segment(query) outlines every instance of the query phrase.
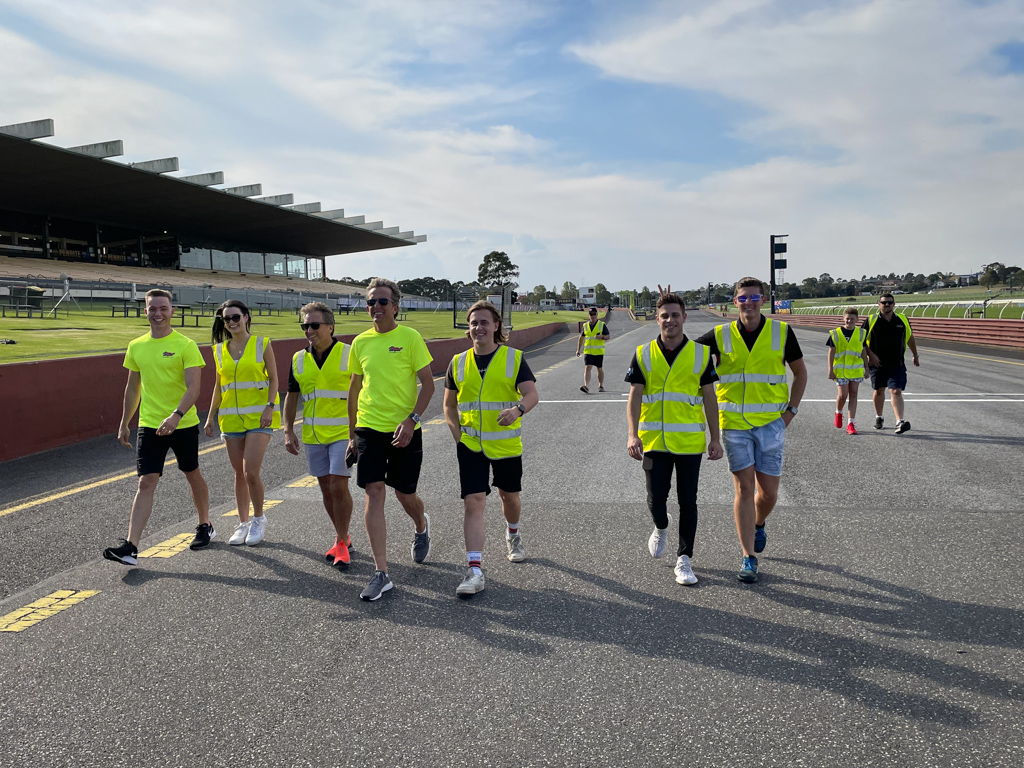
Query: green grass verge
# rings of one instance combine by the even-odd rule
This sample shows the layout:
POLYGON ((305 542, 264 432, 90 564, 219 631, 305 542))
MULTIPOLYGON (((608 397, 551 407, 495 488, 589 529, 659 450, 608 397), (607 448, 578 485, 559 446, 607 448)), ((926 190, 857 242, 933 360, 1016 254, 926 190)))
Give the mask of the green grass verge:
MULTIPOLYGON (((123 352, 130 340, 146 332, 149 327, 144 317, 110 317, 110 304, 88 307, 83 311, 73 309, 68 316, 24 318, 0 318, 0 337, 15 340, 15 345, 0 345, 0 364, 123 352)), ((416 329, 427 339, 455 338, 464 334, 464 330, 452 328, 452 311, 418 311, 410 311, 404 323, 416 329)), ((253 317, 252 331, 274 339, 302 338, 295 313, 285 313, 278 316, 253 317)), ((514 329, 522 329, 553 322, 575 323, 587 319, 584 312, 514 313, 513 318, 514 329)), ((336 330, 340 335, 359 333, 371 327, 372 323, 367 315, 352 315, 338 314, 336 330)), ((198 328, 189 324, 182 328, 174 319, 174 328, 202 344, 210 343, 211 317, 200 317, 198 328)), ((464 318, 464 313, 459 313, 460 323, 464 318)))

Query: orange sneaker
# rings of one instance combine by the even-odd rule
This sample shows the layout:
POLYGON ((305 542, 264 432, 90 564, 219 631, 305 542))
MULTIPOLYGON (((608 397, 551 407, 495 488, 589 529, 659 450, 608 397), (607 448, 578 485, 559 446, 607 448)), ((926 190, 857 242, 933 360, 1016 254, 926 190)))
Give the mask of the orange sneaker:
POLYGON ((342 542, 338 542, 327 551, 324 555, 325 560, 328 564, 333 565, 335 560, 339 553, 339 548, 342 544, 342 542))
POLYGON ((855 435, 859 433, 858 432, 853 422, 849 422, 846 428, 846 432, 851 435, 855 435))
POLYGON ((834 414, 834 426, 837 428, 842 428, 843 424, 843 415, 838 412, 834 414))
POLYGON ((344 542, 339 542, 335 547, 337 553, 333 563, 333 565, 341 570, 347 570, 351 562, 351 559, 348 545, 344 542))

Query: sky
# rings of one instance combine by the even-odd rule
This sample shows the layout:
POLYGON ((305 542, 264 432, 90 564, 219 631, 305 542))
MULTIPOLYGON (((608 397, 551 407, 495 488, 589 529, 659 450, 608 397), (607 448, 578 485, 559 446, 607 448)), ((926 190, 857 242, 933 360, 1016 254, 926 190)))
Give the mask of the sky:
POLYGON ((473 279, 485 253, 503 250, 519 268, 521 287, 603 284, 612 291, 660 284, 686 290, 751 274, 767 279, 770 235, 788 234, 787 282, 827 273, 838 279, 885 273, 973 272, 991 261, 1024 267, 1024 0, 537 0, 292 0, 288 4, 263 0, 0 0, 0 125, 52 117, 61 147, 123 138, 126 162, 177 155, 183 175, 222 169, 227 187, 260 182, 266 195, 294 192, 296 203, 313 201, 428 236, 427 243, 326 259, 328 276, 473 279))

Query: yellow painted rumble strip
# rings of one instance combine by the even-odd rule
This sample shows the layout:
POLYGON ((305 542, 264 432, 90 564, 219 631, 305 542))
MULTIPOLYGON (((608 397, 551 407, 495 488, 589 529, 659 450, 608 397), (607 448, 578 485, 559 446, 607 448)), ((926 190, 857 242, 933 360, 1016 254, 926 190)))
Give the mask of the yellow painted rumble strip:
POLYGON ((99 590, 58 590, 23 607, 0 617, 0 632, 20 632, 31 627, 47 618, 67 609, 99 593, 99 590))
POLYGON ((141 557, 168 558, 182 551, 189 545, 194 537, 195 533, 183 533, 175 536, 167 540, 145 550, 137 556, 141 557))
POLYGON ((1015 366, 1024 366, 1024 362, 1013 361, 1004 359, 987 357, 978 355, 958 353, 934 349, 929 349, 925 352, 930 355, 934 354, 972 359, 998 363, 1015 366))
MULTIPOLYGON (((283 500, 264 500, 264 510, 266 510, 281 504, 283 500)), ((238 517, 238 512, 237 508, 222 515, 222 517, 238 517)))
MULTIPOLYGON (((137 473, 132 471, 82 485, 73 488, 0 510, 0 517, 64 498, 95 488, 104 486, 128 478, 137 477, 137 473)), ((224 448, 223 444, 222 444, 199 451, 199 455, 207 454, 224 448)), ((176 459, 172 458, 166 462, 165 467, 177 465, 176 459)))
POLYGON ((291 483, 289 483, 287 487, 293 488, 312 487, 316 487, 318 484, 318 479, 312 476, 307 476, 291 483))

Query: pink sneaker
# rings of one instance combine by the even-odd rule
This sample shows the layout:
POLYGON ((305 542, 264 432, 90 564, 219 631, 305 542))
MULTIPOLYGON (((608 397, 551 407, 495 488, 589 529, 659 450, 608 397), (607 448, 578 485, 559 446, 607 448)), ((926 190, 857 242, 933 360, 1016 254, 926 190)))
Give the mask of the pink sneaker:
POLYGON ((843 426, 843 415, 838 412, 834 414, 834 426, 841 429, 843 426))
POLYGON ((859 433, 858 432, 854 424, 855 423, 850 422, 846 428, 846 432, 851 435, 855 435, 859 433))

